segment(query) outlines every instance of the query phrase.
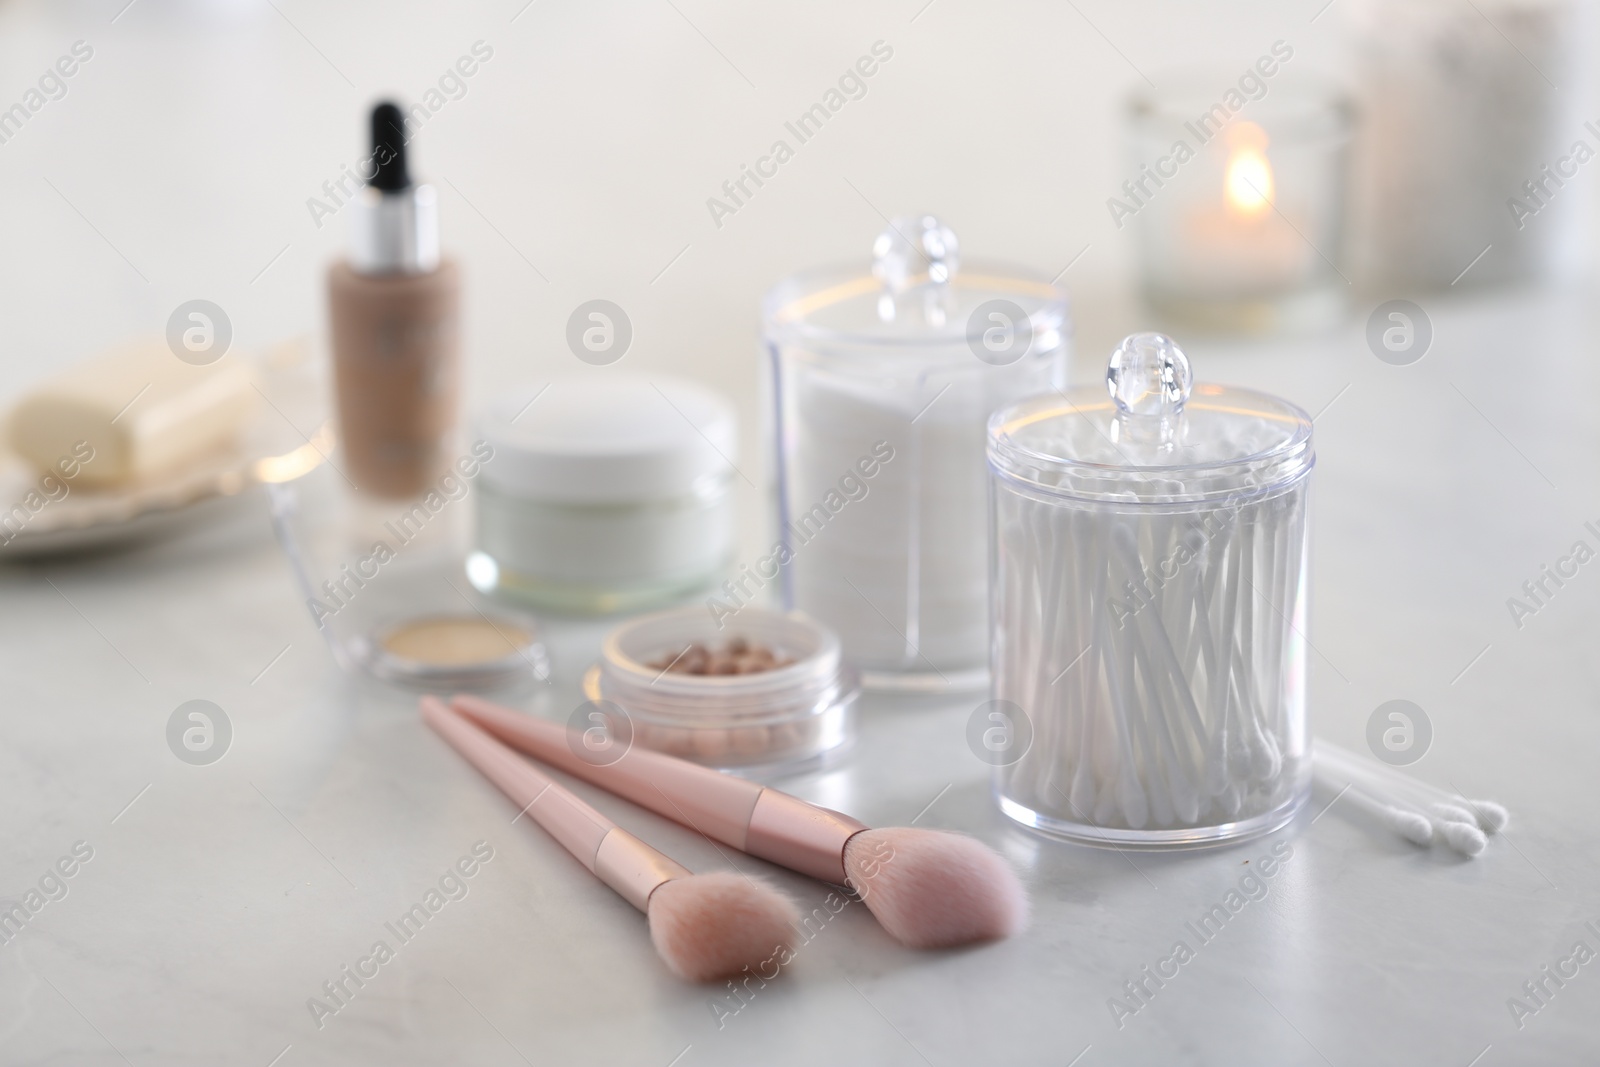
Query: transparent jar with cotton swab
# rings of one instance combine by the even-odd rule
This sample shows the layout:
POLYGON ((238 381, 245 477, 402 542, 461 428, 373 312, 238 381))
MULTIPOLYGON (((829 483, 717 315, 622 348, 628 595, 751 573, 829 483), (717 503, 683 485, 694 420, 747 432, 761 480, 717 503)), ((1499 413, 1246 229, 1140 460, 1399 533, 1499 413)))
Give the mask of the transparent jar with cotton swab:
POLYGON ((993 705, 991 714, 1009 743, 995 760, 997 801, 1008 816, 1038 831, 1085 843, 1123 847, 1196 847, 1262 835, 1287 823, 1310 793, 1311 769, 1306 703, 1308 498, 1314 460, 1311 419, 1280 398, 1237 387, 1193 383, 1188 359, 1170 338, 1140 333, 1122 341, 1108 361, 1106 386, 1042 395, 996 412, 989 421, 993 705))

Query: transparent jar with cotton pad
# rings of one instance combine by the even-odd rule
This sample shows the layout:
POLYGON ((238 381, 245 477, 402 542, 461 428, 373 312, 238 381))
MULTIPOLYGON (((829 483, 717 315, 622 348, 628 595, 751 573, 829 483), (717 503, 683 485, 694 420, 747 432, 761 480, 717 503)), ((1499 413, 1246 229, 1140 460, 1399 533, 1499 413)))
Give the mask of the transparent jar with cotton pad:
POLYGON ((855 736, 859 681, 843 660, 838 636, 808 616, 747 606, 731 617, 716 617, 700 605, 634 618, 614 629, 603 641, 601 659, 585 675, 582 689, 609 730, 629 738, 630 743, 749 777, 769 777, 825 768, 846 752, 855 736), (610 721, 620 707, 622 724, 610 721))
POLYGON ((983 688, 989 677, 983 426, 992 410, 1064 384, 1070 333, 1066 295, 1046 277, 1025 269, 964 259, 955 233, 934 215, 901 216, 875 238, 870 261, 808 271, 777 284, 764 300, 765 338, 775 408, 783 603, 834 628, 869 688, 942 692, 983 688))
POLYGON ((1192 847, 1257 836, 1287 823, 1309 795, 1311 776, 1306 690, 1309 489, 1314 461, 1311 420, 1302 410, 1274 396, 1232 386, 1193 384, 1188 360, 1170 338, 1140 333, 1123 340, 1109 360, 1105 387, 1042 395, 995 413, 988 426, 991 486, 994 738, 995 787, 1001 810, 1025 826, 1082 843, 1128 847, 1192 847))

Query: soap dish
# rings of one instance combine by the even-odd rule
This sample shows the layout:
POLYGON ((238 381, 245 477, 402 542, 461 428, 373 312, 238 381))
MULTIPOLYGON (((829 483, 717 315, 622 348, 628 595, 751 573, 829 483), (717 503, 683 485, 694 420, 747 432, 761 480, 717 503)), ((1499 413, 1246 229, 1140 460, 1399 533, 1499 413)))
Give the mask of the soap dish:
POLYGON ((335 437, 306 343, 290 341, 269 351, 263 359, 250 361, 251 377, 267 401, 240 431, 237 440, 192 464, 128 485, 93 489, 40 473, 0 444, 0 509, 0 558, 21 558, 110 547, 163 533, 208 515, 220 503, 258 485, 289 483, 317 469, 334 449, 335 437))

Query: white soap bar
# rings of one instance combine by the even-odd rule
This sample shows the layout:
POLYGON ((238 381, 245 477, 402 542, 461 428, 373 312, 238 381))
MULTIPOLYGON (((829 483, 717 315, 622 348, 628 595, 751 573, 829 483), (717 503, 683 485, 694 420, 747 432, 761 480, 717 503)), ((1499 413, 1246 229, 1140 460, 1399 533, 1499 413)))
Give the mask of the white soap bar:
POLYGON ((119 349, 80 365, 40 385, 21 401, 9 418, 9 444, 17 454, 43 470, 52 470, 63 457, 78 455, 85 441, 94 455, 77 476, 84 482, 99 485, 119 484, 173 471, 234 440, 257 399, 249 375, 236 356, 203 367, 185 363, 158 341, 119 349))

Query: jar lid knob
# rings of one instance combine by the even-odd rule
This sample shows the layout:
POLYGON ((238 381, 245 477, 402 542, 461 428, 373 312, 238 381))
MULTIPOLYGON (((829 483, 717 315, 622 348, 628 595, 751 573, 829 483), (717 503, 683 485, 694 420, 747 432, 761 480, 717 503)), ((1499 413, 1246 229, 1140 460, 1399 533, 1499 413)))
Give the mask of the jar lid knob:
POLYGON ((947 285, 959 269, 960 255, 959 242, 953 230, 932 214, 923 213, 896 218, 875 239, 873 245, 873 273, 891 293, 899 293, 924 280, 935 285, 947 285))
POLYGON ((1139 333, 1127 336, 1112 352, 1108 361, 1106 375, 1107 388, 1118 410, 1117 427, 1131 439, 1152 440, 1167 445, 1175 440, 1177 424, 1192 388, 1192 371, 1187 357, 1172 339, 1160 333, 1139 333))

